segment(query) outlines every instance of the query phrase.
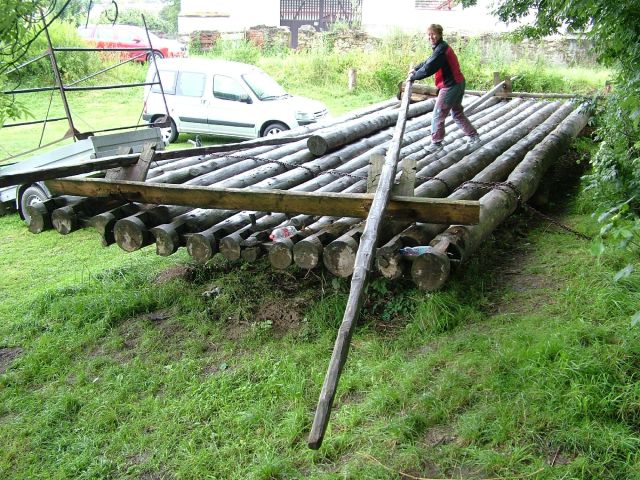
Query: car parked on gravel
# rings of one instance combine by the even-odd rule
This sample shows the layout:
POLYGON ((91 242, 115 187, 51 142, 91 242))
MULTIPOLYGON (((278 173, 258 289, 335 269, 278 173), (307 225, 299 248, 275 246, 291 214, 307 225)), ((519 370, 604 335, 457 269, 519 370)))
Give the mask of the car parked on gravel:
MULTIPOLYGON (((272 135, 298 126, 314 123, 329 115, 326 106, 321 102, 303 97, 290 95, 269 75, 255 66, 232 61, 190 58, 186 59, 161 59, 157 63, 162 91, 159 84, 145 86, 143 119, 151 124, 166 123, 167 107, 169 125, 163 129, 163 136, 168 143, 175 141, 179 133, 197 133, 239 138, 254 138, 272 135), (162 90, 166 101, 166 108, 163 99, 162 90)), ((157 82, 156 67, 150 63, 145 83, 157 82)))
MULTIPOLYGON (((175 40, 161 38, 150 32, 151 48, 144 28, 129 25, 90 25, 78 28, 79 35, 89 44, 96 48, 102 49, 111 48, 135 48, 140 47, 144 49, 153 48, 153 54, 157 58, 187 57, 187 49, 185 45, 175 40)), ((124 59, 134 58, 142 62, 147 61, 153 56, 151 52, 143 50, 130 50, 132 51, 114 52, 120 57, 124 59)))

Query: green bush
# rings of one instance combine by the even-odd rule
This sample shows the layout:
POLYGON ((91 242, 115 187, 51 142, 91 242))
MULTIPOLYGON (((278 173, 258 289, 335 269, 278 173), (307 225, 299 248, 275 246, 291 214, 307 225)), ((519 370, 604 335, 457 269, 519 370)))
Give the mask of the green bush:
MULTIPOLYGON (((233 40, 219 39, 211 49, 204 52, 199 50, 199 54, 207 58, 220 58, 228 60, 256 65, 262 53, 259 47, 252 43, 245 40, 233 40)), ((199 48, 197 44, 192 43, 189 50, 198 52, 199 48)))

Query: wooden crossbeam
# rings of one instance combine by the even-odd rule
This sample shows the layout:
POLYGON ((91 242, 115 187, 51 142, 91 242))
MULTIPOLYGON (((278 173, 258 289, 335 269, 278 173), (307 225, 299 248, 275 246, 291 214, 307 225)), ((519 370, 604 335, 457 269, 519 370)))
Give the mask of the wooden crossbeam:
POLYGON ((140 158, 140 154, 130 154, 132 155, 106 157, 101 159, 88 161, 78 164, 62 166, 40 168, 27 171, 10 174, 0 175, 0 187, 4 187, 13 185, 30 184, 39 181, 76 175, 114 168, 121 167, 131 166, 136 164, 140 158))
MULTIPOLYGON (((211 208, 235 210, 247 210, 347 217, 366 218, 373 201, 373 194, 352 194, 305 192, 261 189, 240 189, 161 184, 127 181, 110 181, 103 179, 60 179, 46 181, 47 188, 56 195, 66 194, 93 197, 115 197, 132 202, 188 206, 200 208, 211 208)), ((480 205, 477 201, 395 196, 390 199, 385 216, 390 219, 446 224, 472 225, 479 223, 480 205)))

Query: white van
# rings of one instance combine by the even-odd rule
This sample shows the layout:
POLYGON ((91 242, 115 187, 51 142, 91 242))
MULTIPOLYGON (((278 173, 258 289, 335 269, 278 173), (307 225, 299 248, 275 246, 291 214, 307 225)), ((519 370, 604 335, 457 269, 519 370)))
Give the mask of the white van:
MULTIPOLYGON (((327 107, 320 102, 305 98, 289 95, 278 83, 257 67, 246 64, 224 60, 171 58, 158 60, 157 64, 170 118, 170 127, 163 130, 165 140, 169 143, 175 140, 179 133, 198 133, 240 138, 253 138, 271 135, 299 126, 315 122, 328 115, 327 107)), ((145 100, 143 119, 151 124, 162 122, 166 112, 159 85, 145 86, 145 100)), ((147 84, 156 80, 155 67, 151 62, 147 75, 147 84)))

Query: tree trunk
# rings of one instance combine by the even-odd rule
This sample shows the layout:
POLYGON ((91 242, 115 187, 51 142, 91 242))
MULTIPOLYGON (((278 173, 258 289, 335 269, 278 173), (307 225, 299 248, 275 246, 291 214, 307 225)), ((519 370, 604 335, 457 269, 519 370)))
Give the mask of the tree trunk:
POLYGON ((124 202, 118 199, 109 199, 85 198, 76 203, 58 208, 51 213, 51 221, 54 228, 58 233, 65 235, 70 233, 88 224, 89 219, 93 216, 121 206, 124 202))
POLYGON ((191 210, 191 207, 173 206, 156 206, 128 217, 120 219, 115 223, 114 232, 115 240, 119 247, 128 252, 132 252, 150 244, 153 242, 153 238, 149 231, 149 229, 158 225, 165 223, 171 218, 191 210))
MULTIPOLYGON (((321 132, 308 138, 307 145, 310 152, 316 156, 321 156, 342 146, 346 145, 372 133, 395 124, 400 112, 394 111, 392 112, 382 112, 373 118, 367 118, 366 121, 360 120, 345 123, 328 132, 321 132)), ((433 109, 435 105, 434 99, 429 101, 417 103, 410 107, 407 118, 423 115, 433 109)))

